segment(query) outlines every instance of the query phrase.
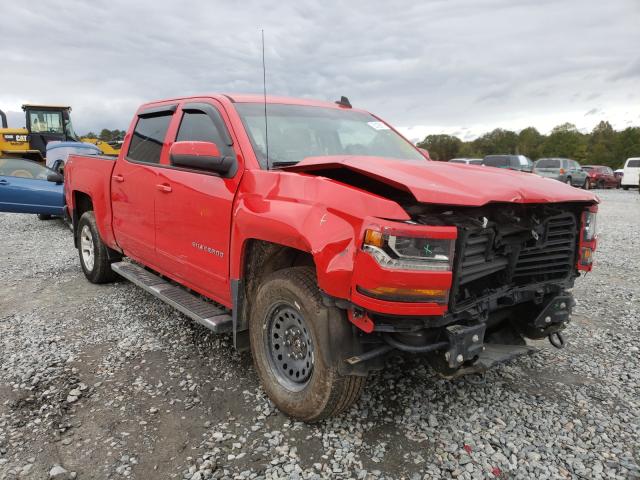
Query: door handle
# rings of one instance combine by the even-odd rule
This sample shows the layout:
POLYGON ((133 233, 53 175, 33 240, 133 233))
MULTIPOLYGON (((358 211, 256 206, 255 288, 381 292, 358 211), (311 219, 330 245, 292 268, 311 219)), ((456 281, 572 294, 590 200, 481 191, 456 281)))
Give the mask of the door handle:
POLYGON ((168 184, 157 184, 156 186, 158 190, 162 191, 163 192, 168 193, 172 191, 172 187, 168 184))
POLYGON ((113 180, 120 183, 124 182, 124 178, 123 176, 118 174, 114 174, 112 177, 113 180))
POLYGON ((0 185, 7 185, 10 183, 5 179, 0 179, 0 185))

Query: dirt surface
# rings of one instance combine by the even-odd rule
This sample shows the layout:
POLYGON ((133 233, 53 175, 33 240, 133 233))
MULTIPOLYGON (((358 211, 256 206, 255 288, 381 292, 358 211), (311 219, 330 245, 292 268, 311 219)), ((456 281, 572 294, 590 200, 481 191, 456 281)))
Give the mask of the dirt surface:
POLYGON ((347 414, 314 426, 293 422, 273 408, 260 387, 249 355, 234 353, 230 336, 217 337, 126 281, 100 286, 89 284, 82 274, 69 230, 61 221, 39 221, 33 216, 0 214, 0 479, 93 478, 184 479, 236 478, 640 478, 640 326, 640 197, 636 191, 604 191, 599 218, 600 244, 595 271, 579 280, 574 292, 578 303, 573 323, 567 331, 568 347, 560 352, 539 341, 540 351, 497 368, 481 379, 448 381, 440 379, 418 358, 391 357, 385 370, 372 375, 361 400, 347 414))

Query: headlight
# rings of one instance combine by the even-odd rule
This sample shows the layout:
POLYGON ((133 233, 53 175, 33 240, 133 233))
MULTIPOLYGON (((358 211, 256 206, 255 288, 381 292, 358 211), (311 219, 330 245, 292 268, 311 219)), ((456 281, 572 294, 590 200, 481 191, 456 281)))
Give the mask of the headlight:
POLYGON ((384 268, 393 269, 439 271, 451 271, 455 244, 455 239, 430 238, 426 236, 413 236, 397 235, 390 231, 381 232, 373 230, 366 230, 363 246, 363 251, 369 254, 384 268))
POLYGON ((583 241, 591 241, 595 238, 596 234, 597 216, 596 212, 587 211, 583 213, 583 224, 582 229, 583 241))

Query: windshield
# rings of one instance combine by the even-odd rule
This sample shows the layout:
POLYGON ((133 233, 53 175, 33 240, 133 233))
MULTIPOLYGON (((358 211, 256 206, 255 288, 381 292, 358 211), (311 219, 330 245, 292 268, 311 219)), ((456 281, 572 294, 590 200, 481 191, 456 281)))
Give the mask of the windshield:
POLYGON ((60 134, 64 133, 63 126, 62 113, 58 111, 38 110, 29 111, 30 123, 31 132, 42 133, 51 133, 60 134))
MULTIPOLYGON (((268 147, 270 164, 274 166, 294 164, 308 157, 340 155, 375 156, 388 157, 403 160, 419 160, 426 161, 413 145, 370 114, 350 110, 282 104, 267 104, 268 124, 268 147)), ((236 108, 248 133, 257 157, 262 167, 266 167, 265 119, 264 104, 254 103, 236 103, 236 108)))
POLYGON ((0 159, 0 176, 17 177, 31 179, 46 180, 48 175, 53 172, 49 169, 29 160, 14 158, 8 158, 6 159, 0 159))

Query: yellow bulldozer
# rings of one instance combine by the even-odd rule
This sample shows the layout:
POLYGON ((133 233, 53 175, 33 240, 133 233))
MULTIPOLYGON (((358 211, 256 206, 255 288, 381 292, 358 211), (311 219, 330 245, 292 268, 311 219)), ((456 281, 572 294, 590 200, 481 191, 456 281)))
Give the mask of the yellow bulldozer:
POLYGON ((13 157, 26 158, 41 162, 45 161, 47 144, 52 141, 83 142, 91 143, 97 146, 103 154, 117 156, 121 146, 117 143, 110 143, 91 138, 79 138, 73 128, 70 117, 71 107, 67 106, 24 104, 22 108, 26 118, 25 128, 8 128, 6 115, 0 109, 0 158, 13 157))

